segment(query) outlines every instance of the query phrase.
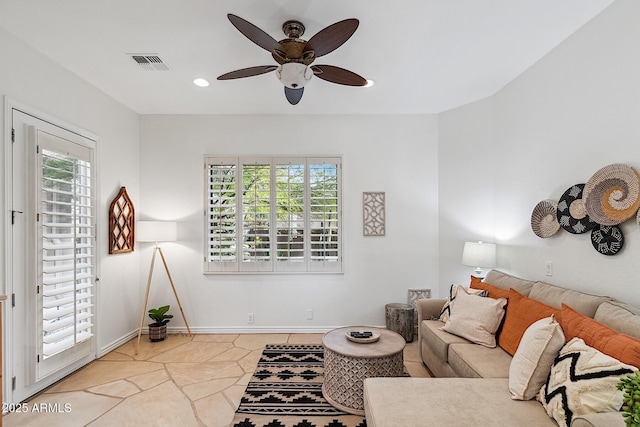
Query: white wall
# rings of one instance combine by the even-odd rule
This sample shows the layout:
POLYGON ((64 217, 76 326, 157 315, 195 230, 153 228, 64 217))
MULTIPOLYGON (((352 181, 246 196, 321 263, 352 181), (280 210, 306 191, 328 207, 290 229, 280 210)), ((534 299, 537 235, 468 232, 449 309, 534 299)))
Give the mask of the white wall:
MULTIPOLYGON (((100 218, 98 255, 101 261, 98 316, 99 339, 97 344, 99 350, 106 348, 136 328, 143 291, 139 283, 139 252, 123 255, 107 255, 108 218, 107 213, 110 202, 121 186, 126 186, 135 205, 139 200, 139 116, 73 74, 65 70, 11 35, 0 29, 0 94, 70 124, 98 135, 99 171, 100 175, 98 205, 100 218)), ((0 217, 3 252, 5 245, 4 227, 8 220, 5 214, 10 208, 5 202, 5 184, 4 179, 5 151, 4 146, 0 152, 3 171, 0 175, 2 191, 0 217)), ((0 122, 1 136, 5 136, 4 121, 4 99, 0 106, 3 118, 0 122)), ((5 278, 4 253, 0 258, 0 277, 5 278)), ((0 293, 5 294, 4 281, 0 293)))
POLYGON ((622 0, 615 3, 492 98, 439 115, 440 248, 442 255, 440 290, 442 294, 451 282, 467 283, 472 269, 461 266, 460 257, 464 240, 495 240, 498 245, 498 267, 523 277, 546 281, 592 293, 608 295, 640 306, 638 259, 640 255, 640 230, 634 218, 621 225, 626 240, 623 250, 615 256, 604 256, 594 250, 590 242, 590 234, 575 235, 562 231, 548 239, 537 238, 530 228, 531 211, 538 202, 548 198, 558 200, 565 190, 576 183, 585 183, 598 169, 612 163, 626 163, 640 170, 640 58, 640 29, 636 19, 640 14, 640 1, 622 0), (545 261, 553 261, 553 277, 545 277, 545 261))
MULTIPOLYGON (((138 116, 0 29, 0 93, 100 136, 100 212, 105 220, 108 203, 122 184, 126 186, 136 206, 138 218, 179 219, 180 242, 166 246, 165 251, 191 326, 202 329, 317 329, 354 323, 383 324, 384 303, 405 301, 407 287, 431 287, 435 296, 443 295, 451 282, 466 283, 472 270, 459 264, 464 240, 497 241, 500 268, 525 277, 547 281, 640 304, 636 261, 640 255, 640 230, 632 220, 623 225, 626 241, 624 250, 613 258, 600 255, 591 247, 588 235, 574 236, 564 232, 549 239, 538 239, 529 228, 531 209, 543 198, 558 198, 570 185, 586 181, 599 167, 622 161, 640 169, 639 135, 640 100, 640 31, 632 18, 640 15, 640 3, 633 0, 619 0, 541 61, 493 97, 435 116, 138 116), (203 154, 343 155, 344 168, 345 273, 341 275, 272 275, 206 276, 202 274, 203 154), (362 237, 362 191, 386 191, 387 201, 387 237, 377 238, 362 237), (544 261, 554 262, 554 277, 544 277, 544 261), (314 309, 314 319, 308 322, 304 317, 306 308, 314 309), (255 312, 255 325, 247 325, 246 313, 255 312)), ((101 270, 99 318, 100 348, 105 348, 136 328, 151 248, 139 244, 133 254, 108 256, 105 239, 100 245, 101 270)), ((151 304, 174 303, 166 280, 159 269, 155 272, 151 304)), ((7 224, 3 181, 0 220, 7 224)), ((107 223, 103 220, 99 235, 107 236, 107 223)), ((183 325, 178 315, 172 325, 183 325)))
MULTIPOLYGON (((384 325, 384 304, 391 302, 406 302, 408 287, 435 287, 438 272, 437 139, 436 118, 431 116, 142 116, 141 121, 141 215, 148 219, 175 219, 179 221, 179 242, 164 246, 167 260, 190 326, 204 330, 227 329, 317 330, 339 325, 360 324, 384 325), (204 154, 217 155, 343 155, 343 186, 344 274, 246 275, 203 275, 203 185, 204 173, 203 158, 204 154), (362 237, 362 195, 363 191, 386 191, 387 228, 385 237, 362 237), (314 320, 305 320, 305 309, 313 309, 314 320), (248 312, 255 313, 255 324, 247 325, 248 312)), ((163 271, 158 269, 155 273, 150 304, 155 306, 165 303, 176 305, 163 271)), ((151 248, 147 247, 142 255, 142 276, 147 274, 151 248)), ((175 309, 171 327, 184 324, 175 309)))

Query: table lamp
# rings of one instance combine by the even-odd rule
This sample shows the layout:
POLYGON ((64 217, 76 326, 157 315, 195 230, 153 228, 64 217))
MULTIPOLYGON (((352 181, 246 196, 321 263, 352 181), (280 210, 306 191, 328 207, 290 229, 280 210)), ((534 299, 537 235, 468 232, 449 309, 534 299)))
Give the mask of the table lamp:
POLYGON ((482 268, 492 268, 496 266, 496 245, 492 243, 484 243, 480 241, 478 242, 465 242, 463 250, 462 260, 462 264, 467 266, 476 267, 474 274, 479 277, 482 273, 482 268))

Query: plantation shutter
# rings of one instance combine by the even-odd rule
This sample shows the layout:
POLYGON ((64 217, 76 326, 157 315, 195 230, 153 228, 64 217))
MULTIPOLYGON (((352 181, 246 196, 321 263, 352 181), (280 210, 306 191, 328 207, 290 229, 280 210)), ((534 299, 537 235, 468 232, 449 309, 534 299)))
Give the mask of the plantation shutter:
POLYGON ((215 266, 217 271, 238 271, 238 243, 237 188, 238 184, 236 159, 216 159, 216 164, 207 164, 207 235, 206 270, 211 266, 215 266))
POLYGON ((82 145, 71 143, 38 130, 38 203, 39 207, 38 230, 39 271, 38 278, 39 301, 41 305, 41 352, 43 361, 74 348, 87 341, 93 336, 93 318, 95 270, 95 233, 93 150, 82 145))
POLYGON ((277 271, 306 271, 306 260, 308 256, 305 252, 305 247, 308 240, 306 222, 306 204, 305 200, 306 166, 305 162, 300 159, 292 159, 288 161, 284 159, 278 159, 276 165, 276 199, 277 213, 276 217, 277 253, 277 271))
POLYGON ((271 165, 259 159, 255 160, 245 159, 242 164, 242 196, 241 200, 242 208, 242 258, 241 271, 272 271, 271 241, 271 165))
POLYGON ((309 164, 309 198, 310 202, 309 213, 310 239, 310 249, 311 253, 309 271, 341 271, 341 250, 340 243, 341 239, 340 230, 341 214, 338 202, 340 198, 340 184, 339 180, 340 162, 335 159, 312 159, 313 162, 309 164))

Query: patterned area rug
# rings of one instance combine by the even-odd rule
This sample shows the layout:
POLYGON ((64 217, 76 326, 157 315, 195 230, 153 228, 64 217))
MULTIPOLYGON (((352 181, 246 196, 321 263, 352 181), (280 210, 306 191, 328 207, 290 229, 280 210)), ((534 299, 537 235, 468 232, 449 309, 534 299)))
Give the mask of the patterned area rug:
POLYGON ((232 427, 367 427, 363 417, 345 413, 331 406, 322 396, 322 389, 324 367, 323 360, 324 353, 322 345, 300 345, 283 344, 279 345, 267 345, 233 419, 232 427))

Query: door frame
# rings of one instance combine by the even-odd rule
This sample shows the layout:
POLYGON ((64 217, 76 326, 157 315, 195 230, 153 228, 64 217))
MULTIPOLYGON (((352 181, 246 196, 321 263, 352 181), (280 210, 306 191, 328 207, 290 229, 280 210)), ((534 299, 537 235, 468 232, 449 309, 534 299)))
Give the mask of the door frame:
MULTIPOLYGON (((94 154, 95 162, 95 213, 96 231, 101 230, 102 216, 101 212, 102 204, 100 198, 100 169, 99 165, 100 153, 99 137, 95 134, 9 97, 4 96, 4 147, 3 151, 4 181, 4 196, 0 202, 3 207, 0 217, 4 216, 3 224, 4 246, 4 258, 0 264, 0 270, 4 265, 4 270, 0 275, 4 280, 4 289, 0 288, 0 293, 7 296, 2 312, 2 394, 4 402, 15 403, 12 383, 14 364, 14 353, 13 349, 14 333, 14 325, 12 313, 12 295, 14 288, 12 281, 13 273, 12 235, 12 224, 10 212, 12 208, 13 194, 12 136, 13 120, 13 110, 18 110, 25 114, 95 142, 94 154)), ((94 315, 95 333, 95 348, 90 360, 86 361, 83 359, 64 368, 39 382, 44 388, 52 384, 98 357, 99 319, 99 303, 100 295, 99 278, 101 274, 100 266, 102 237, 97 232, 96 239, 95 276, 96 274, 94 315)))

